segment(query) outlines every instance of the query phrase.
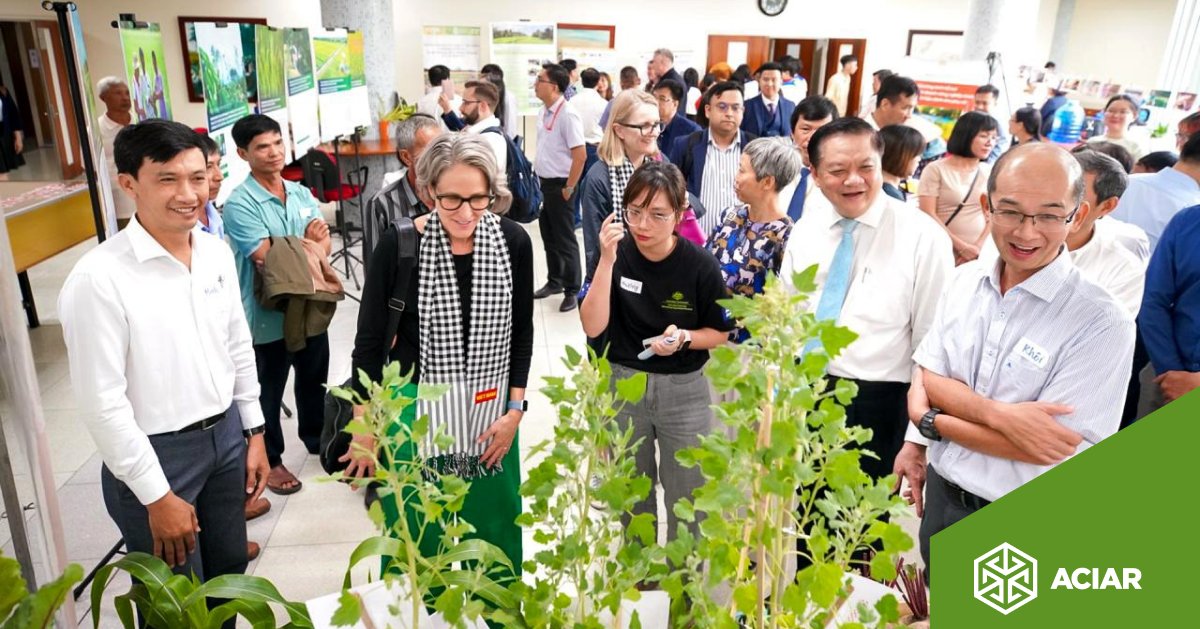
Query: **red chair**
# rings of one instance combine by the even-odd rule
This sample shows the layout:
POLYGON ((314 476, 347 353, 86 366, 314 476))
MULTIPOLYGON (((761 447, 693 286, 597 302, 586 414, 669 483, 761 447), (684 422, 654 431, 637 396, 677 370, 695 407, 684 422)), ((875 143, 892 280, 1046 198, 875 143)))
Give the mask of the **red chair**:
POLYGON ((338 163, 333 155, 314 147, 299 160, 304 180, 316 198, 323 203, 335 203, 335 224, 331 232, 339 234, 342 246, 331 256, 330 262, 336 267, 336 262, 342 260, 344 267, 344 275, 353 281, 357 289, 362 289, 359 280, 353 269, 354 263, 361 269, 363 260, 349 249, 361 242, 362 227, 347 220, 345 210, 346 203, 358 208, 359 217, 365 216, 362 194, 368 175, 368 167, 362 166, 347 171, 345 181, 338 163))

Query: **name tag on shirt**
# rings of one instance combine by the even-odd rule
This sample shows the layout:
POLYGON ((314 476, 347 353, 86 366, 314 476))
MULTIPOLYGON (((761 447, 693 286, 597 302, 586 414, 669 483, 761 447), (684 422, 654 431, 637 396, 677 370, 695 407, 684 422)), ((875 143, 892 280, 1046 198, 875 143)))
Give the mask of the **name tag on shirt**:
POLYGON ((1040 369, 1045 367, 1049 359, 1049 355, 1047 351, 1039 345, 1031 341, 1026 338, 1022 338, 1015 347, 1013 353, 1021 359, 1033 364, 1040 369))
POLYGON ((622 277, 620 281, 620 285, 622 289, 636 294, 641 294, 643 285, 641 281, 636 280, 626 277, 622 277))

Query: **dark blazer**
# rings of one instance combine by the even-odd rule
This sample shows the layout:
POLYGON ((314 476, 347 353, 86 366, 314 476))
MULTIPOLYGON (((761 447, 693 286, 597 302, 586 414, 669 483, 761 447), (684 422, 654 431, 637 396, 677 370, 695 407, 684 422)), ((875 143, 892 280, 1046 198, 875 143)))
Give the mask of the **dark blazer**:
POLYGON ((774 117, 769 116, 763 97, 759 95, 745 101, 745 111, 741 127, 743 131, 762 137, 787 137, 791 135, 791 131, 789 127, 791 117, 796 104, 779 95, 779 97, 774 117))
POLYGON ((667 79, 673 80, 679 83, 684 89, 686 97, 687 84, 679 73, 672 67, 662 76, 658 80, 654 85, 656 85, 667 79))
MULTIPOLYGON (((709 140, 709 131, 705 129, 676 139, 668 153, 668 159, 680 169, 687 183, 688 190, 694 195, 700 196, 701 182, 706 161, 707 147, 709 140)), ((758 137, 743 130, 740 134, 740 145, 743 150, 748 142, 758 137)))
POLYGON ((658 140, 659 149, 664 153, 670 149, 677 138, 682 137, 701 130, 700 126, 686 117, 682 111, 678 111, 668 124, 664 128, 660 134, 658 140))

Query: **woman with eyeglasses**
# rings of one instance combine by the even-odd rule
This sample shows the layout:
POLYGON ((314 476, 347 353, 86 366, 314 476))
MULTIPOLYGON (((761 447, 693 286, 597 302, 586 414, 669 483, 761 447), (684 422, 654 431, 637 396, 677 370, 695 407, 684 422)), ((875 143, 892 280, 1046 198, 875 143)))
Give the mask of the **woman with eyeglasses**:
MULTIPOLYGON (((435 211, 413 220, 419 238, 418 257, 407 279, 397 277, 399 238, 395 229, 386 231, 373 251, 364 286, 352 361, 355 375, 361 370, 378 382, 385 362, 399 361, 402 374, 413 370, 413 383, 401 393, 415 398, 417 382, 450 385, 450 391, 440 399, 411 406, 396 420, 396 429, 422 415, 429 415, 432 430, 443 429, 454 439, 445 449, 430 442, 417 446, 429 471, 458 476, 473 483, 460 515, 478 530, 474 536, 501 547, 519 574, 522 557, 521 531, 514 521, 521 511, 518 428, 526 409, 525 394, 533 346, 533 258, 530 238, 520 225, 502 216, 512 199, 489 144, 477 135, 447 134, 431 142, 417 163, 417 184, 434 202, 435 211), (396 281, 406 281, 407 290, 396 336, 386 339, 391 295, 396 281)), ((347 477, 371 477, 378 460, 372 438, 355 436, 356 444, 345 457, 347 477)), ((381 497, 388 527, 400 516, 395 496, 381 497)), ((435 551, 441 535, 427 532, 422 547, 427 552, 435 551)), ((414 524, 415 512, 409 508, 406 514, 414 524)))
POLYGON ((1129 136, 1129 129, 1138 119, 1140 104, 1132 97, 1125 94, 1120 94, 1109 99, 1104 109, 1103 116, 1105 131, 1103 135, 1098 135, 1087 139, 1088 143, 1107 141, 1119 145, 1129 151, 1135 161, 1145 155, 1145 151, 1140 144, 1129 136))
MULTIPOLYGON (((617 420, 634 428, 633 440, 642 440, 635 455, 638 470, 651 478, 651 494, 635 507, 634 514, 657 514, 656 484, 662 485, 667 507, 669 540, 675 538, 678 521, 671 507, 704 482, 699 468, 684 468, 674 458, 677 451, 698 445, 700 435, 711 432, 714 422, 709 384, 702 371, 711 349, 725 342, 732 327, 717 301, 725 296, 724 280, 714 258, 706 250, 674 233, 687 205, 687 193, 682 175, 676 167, 668 163, 649 161, 636 170, 624 189, 625 228, 611 215, 605 219, 600 230, 598 266, 580 306, 581 321, 589 342, 606 349, 616 380, 641 372, 647 375, 646 394, 639 403, 623 408, 617 420)), ((689 525, 695 535, 699 526, 689 525)))

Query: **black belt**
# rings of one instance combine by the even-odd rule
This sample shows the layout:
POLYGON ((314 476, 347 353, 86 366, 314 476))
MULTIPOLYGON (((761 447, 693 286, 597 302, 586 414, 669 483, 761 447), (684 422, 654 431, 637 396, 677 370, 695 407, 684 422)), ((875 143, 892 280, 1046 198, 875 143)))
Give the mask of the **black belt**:
POLYGON ((166 435, 175 435, 187 433, 199 430, 204 431, 212 429, 224 418, 226 413, 224 412, 196 422, 178 430, 159 434, 166 435))
POLYGON ((561 184, 565 186, 568 180, 568 177, 538 177, 543 183, 554 184, 561 184))
POLYGON ((966 508, 978 511, 992 502, 982 498, 964 489, 942 476, 942 481, 946 487, 947 495, 955 502, 966 508))

